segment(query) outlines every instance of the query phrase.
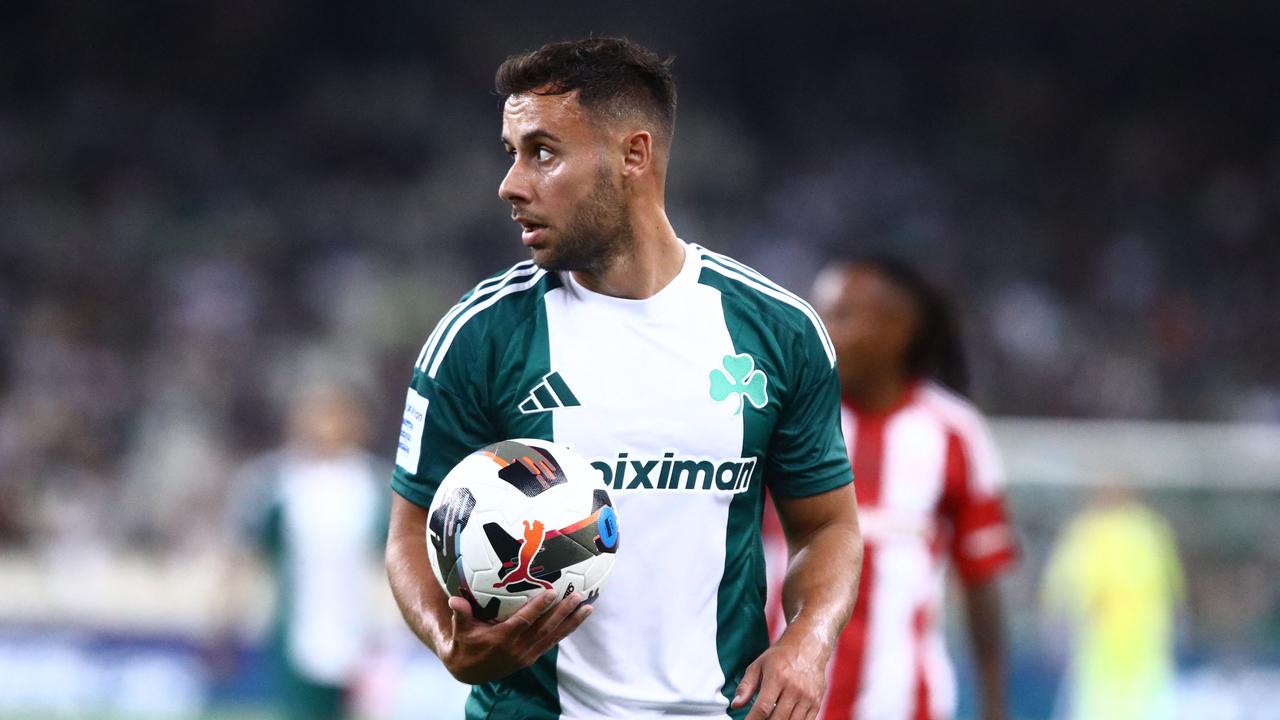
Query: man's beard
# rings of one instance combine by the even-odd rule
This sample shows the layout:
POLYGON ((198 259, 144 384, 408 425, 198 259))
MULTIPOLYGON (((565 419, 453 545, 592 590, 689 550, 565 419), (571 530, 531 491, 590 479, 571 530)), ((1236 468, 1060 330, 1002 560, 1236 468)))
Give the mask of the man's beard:
POLYGON ((602 164, 597 171, 595 185, 590 195, 576 208, 561 237, 542 253, 534 252, 535 263, 548 271, 573 271, 599 275, 608 270, 617 258, 632 246, 634 238, 629 216, 620 192, 613 184, 607 167, 602 164))

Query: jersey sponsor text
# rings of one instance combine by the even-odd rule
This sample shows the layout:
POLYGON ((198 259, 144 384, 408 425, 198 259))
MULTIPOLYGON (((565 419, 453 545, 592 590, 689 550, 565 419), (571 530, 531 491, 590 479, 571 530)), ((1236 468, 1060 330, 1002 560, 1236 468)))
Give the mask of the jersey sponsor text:
POLYGON ((620 452, 614 461, 595 460, 590 464, 601 473, 603 483, 614 490, 648 490, 716 492, 740 493, 748 489, 757 463, 757 457, 715 459, 699 457, 681 457, 675 450, 664 452, 661 458, 633 458, 626 452, 620 452))

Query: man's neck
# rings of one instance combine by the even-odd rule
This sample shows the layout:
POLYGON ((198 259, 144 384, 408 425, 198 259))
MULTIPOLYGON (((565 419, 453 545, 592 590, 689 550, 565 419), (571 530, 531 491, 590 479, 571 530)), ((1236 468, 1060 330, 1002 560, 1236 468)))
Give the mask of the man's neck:
POLYGON ((880 413, 892 408, 902 401, 912 384, 912 379, 906 375, 895 373, 884 375, 867 382, 847 385, 843 390, 857 410, 872 413, 880 413))
POLYGON ((666 216, 663 208, 659 206, 632 218, 632 226, 635 237, 628 252, 616 258, 606 270, 596 273, 574 271, 574 278, 584 287, 594 292, 619 298, 634 299, 647 299, 663 289, 679 274, 684 262, 684 248, 666 216))

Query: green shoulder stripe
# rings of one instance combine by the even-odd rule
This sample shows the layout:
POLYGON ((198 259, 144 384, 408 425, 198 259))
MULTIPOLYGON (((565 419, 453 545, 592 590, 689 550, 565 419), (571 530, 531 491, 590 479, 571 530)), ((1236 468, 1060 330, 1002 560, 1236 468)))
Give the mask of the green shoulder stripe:
POLYGON ((461 303, 443 319, 422 353, 423 358, 417 367, 428 376, 434 378, 449 349, 464 326, 475 317, 492 307, 504 298, 536 287, 549 275, 545 269, 531 268, 515 272, 500 283, 471 295, 468 299, 461 303))
POLYGON ((486 298, 512 282, 526 279, 537 270, 531 260, 519 263, 482 281, 464 295, 442 318, 433 330, 421 350, 415 365, 419 369, 425 370, 430 357, 438 346, 441 338, 453 326, 454 322, 474 304, 486 298))
POLYGON ((753 290, 759 295, 765 296, 798 310, 812 326, 821 343, 830 365, 834 367, 836 360, 834 346, 824 326, 815 310, 806 302, 798 296, 773 282, 755 270, 728 257, 708 250, 695 244, 693 248, 700 254, 703 268, 711 271, 753 290))

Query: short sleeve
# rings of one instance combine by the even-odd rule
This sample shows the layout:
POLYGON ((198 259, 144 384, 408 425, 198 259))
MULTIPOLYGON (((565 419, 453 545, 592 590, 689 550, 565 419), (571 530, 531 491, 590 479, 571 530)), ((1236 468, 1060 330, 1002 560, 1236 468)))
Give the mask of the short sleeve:
POLYGON ((392 473, 391 487, 397 494, 422 507, 429 506, 436 490, 446 474, 467 455, 493 440, 492 419, 484 410, 482 389, 477 378, 483 374, 468 366, 467 353, 455 348, 434 377, 420 368, 415 368, 408 390, 397 444, 396 465, 392 473))
POLYGON ((241 549, 270 556, 280 547, 277 517, 279 513, 279 475, 280 455, 274 452, 253 459, 238 469, 231 480, 226 512, 225 530, 229 539, 241 549))
POLYGON ((779 496, 790 497, 812 496, 844 486, 853 480, 840 422, 840 391, 837 370, 823 344, 825 331, 815 324, 807 325, 805 337, 797 344, 793 375, 794 387, 788 394, 770 441, 766 476, 770 490, 779 496))
POLYGON ((953 534, 951 553, 953 562, 962 581, 968 585, 986 580, 1004 570, 1016 560, 1017 552, 1015 535, 1009 522, 1003 494, 1003 471, 995 445, 985 424, 976 413, 971 421, 948 432, 944 497, 941 506, 942 515, 951 523, 953 534))

